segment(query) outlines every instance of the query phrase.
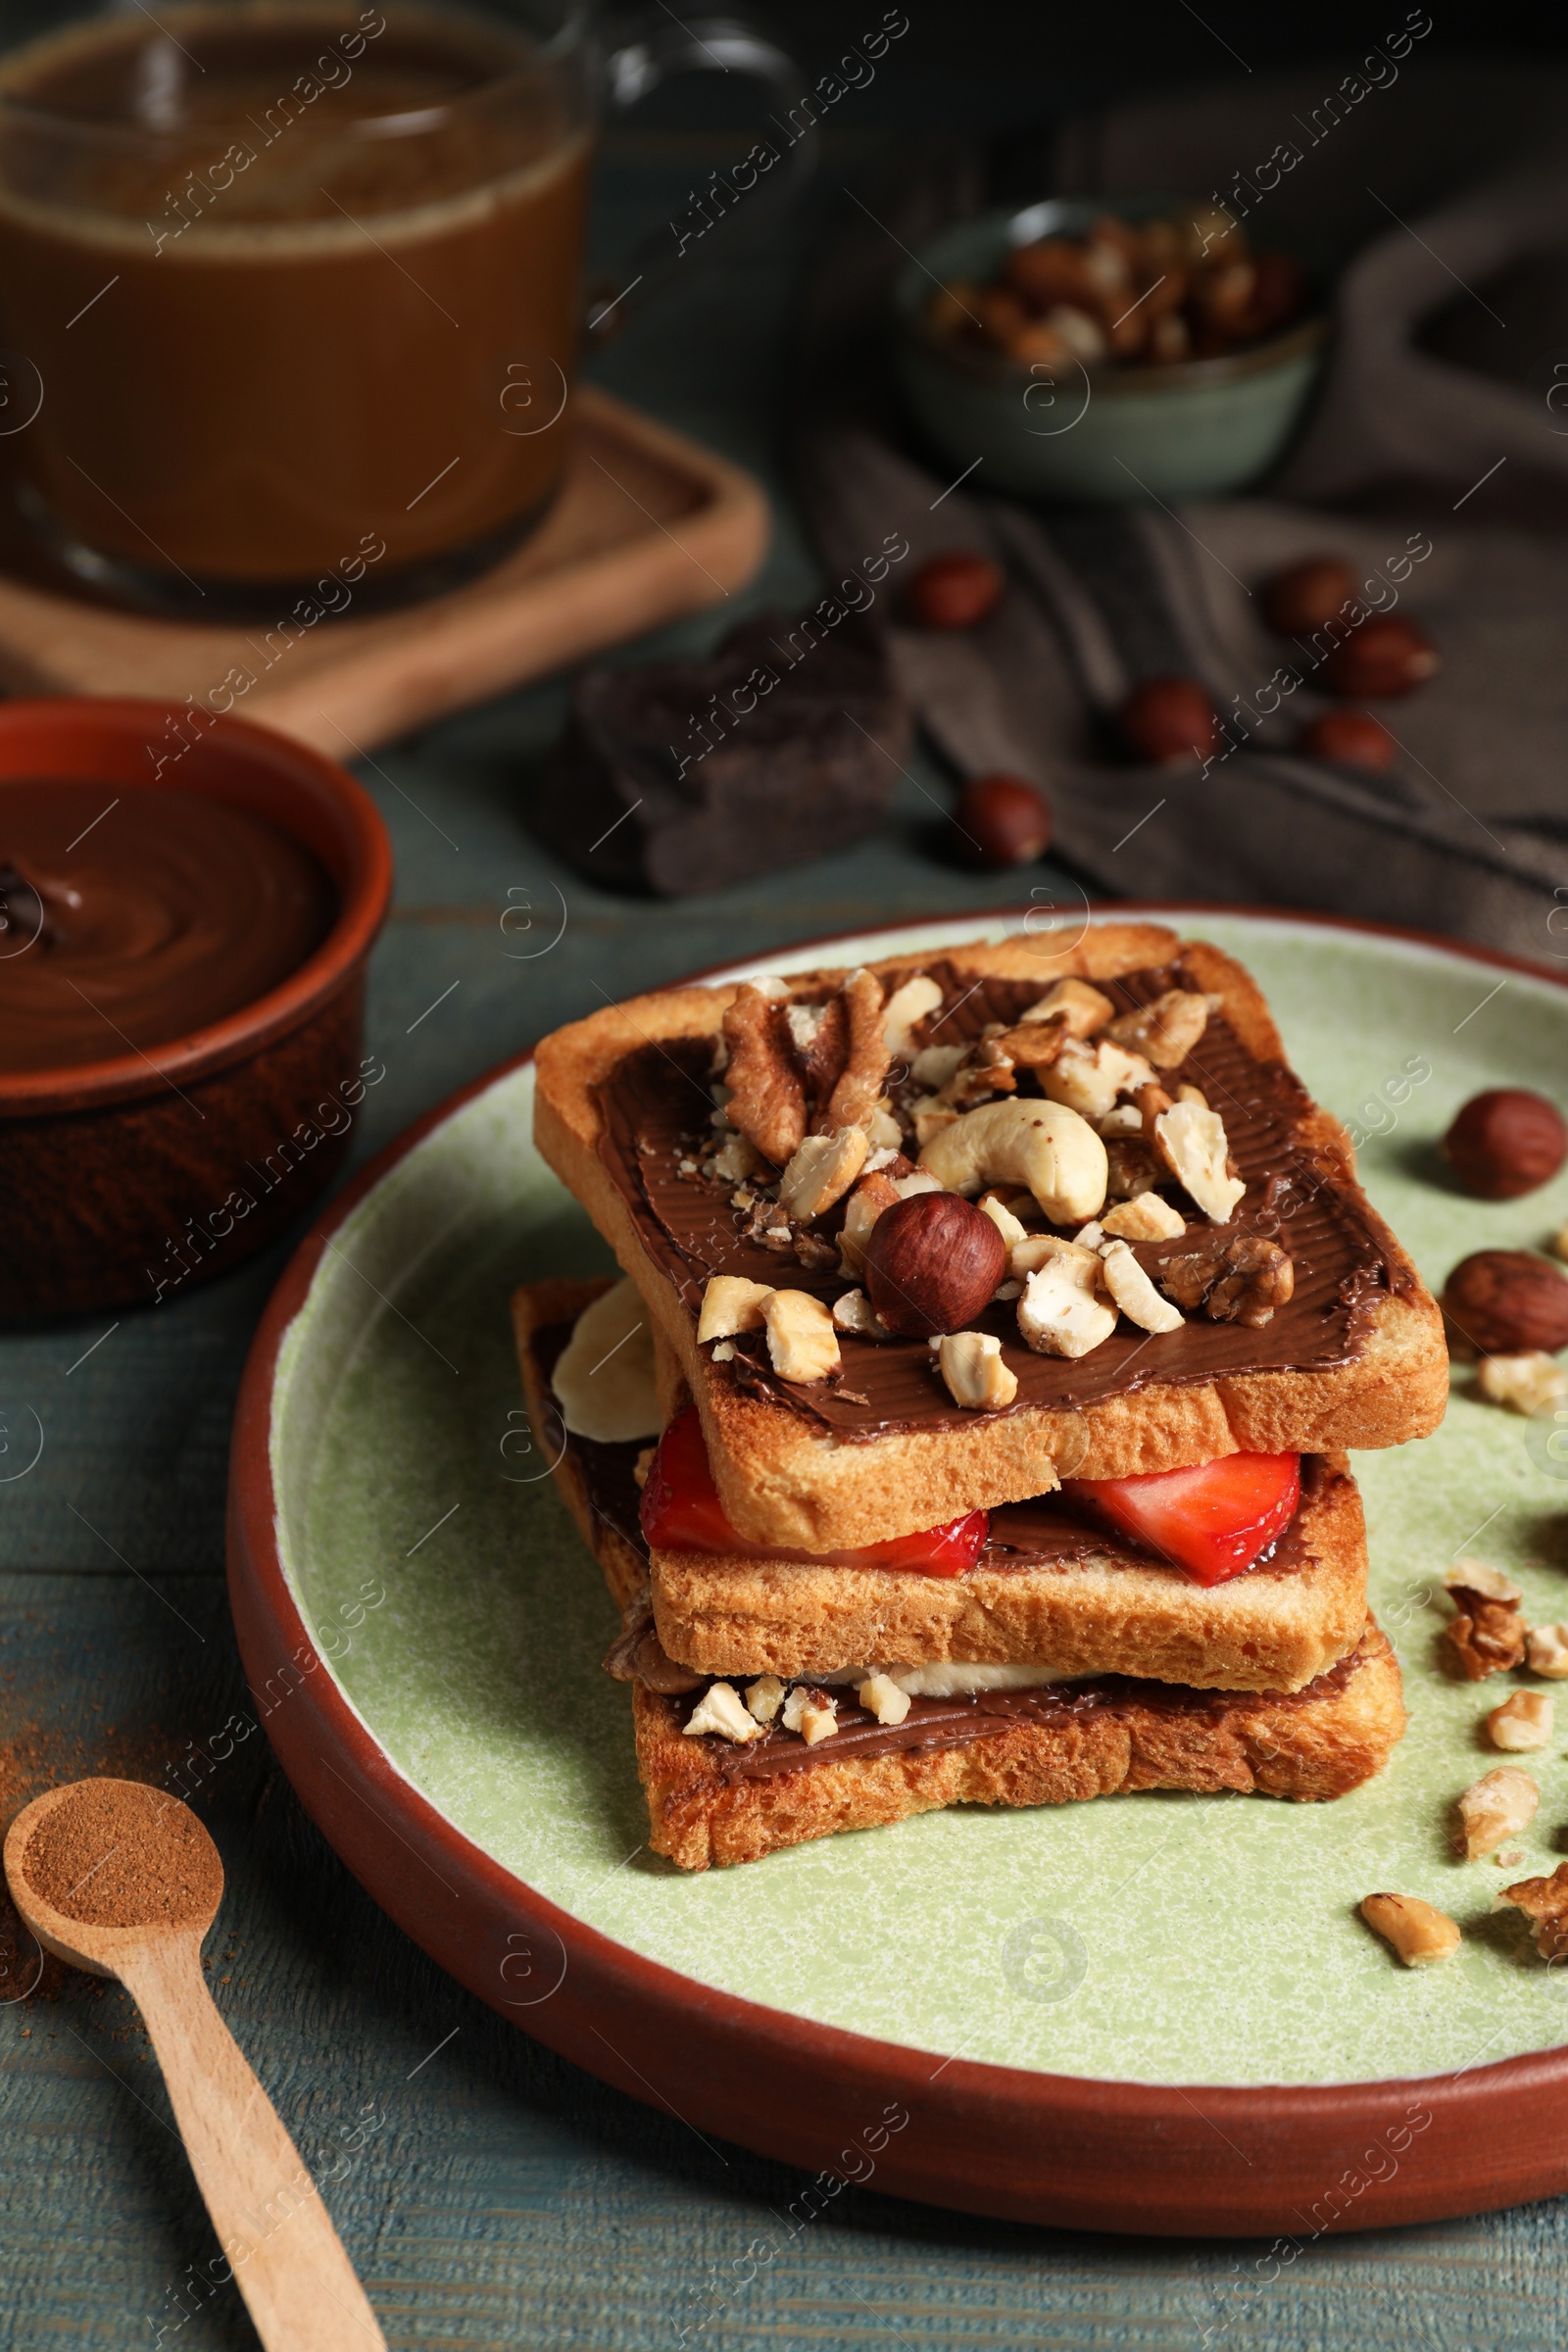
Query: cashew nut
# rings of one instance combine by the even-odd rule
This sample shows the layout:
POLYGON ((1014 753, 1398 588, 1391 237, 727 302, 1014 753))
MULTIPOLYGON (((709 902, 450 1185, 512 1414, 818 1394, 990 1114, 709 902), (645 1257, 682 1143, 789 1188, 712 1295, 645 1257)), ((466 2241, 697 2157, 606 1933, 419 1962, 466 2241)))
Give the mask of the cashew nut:
POLYGON ((1001 1342, 995 1335, 972 1332, 943 1335, 938 1352, 939 1369, 953 1398, 959 1405, 980 1410, 996 1409, 1011 1403, 1017 1396, 1017 1377, 1001 1359, 1001 1342))
POLYGON ((1184 1318, 1180 1310, 1162 1297, 1124 1240, 1109 1241, 1102 1253, 1102 1280, 1116 1305, 1133 1323, 1152 1333, 1165 1333, 1182 1327, 1184 1318))
POLYGON ((1013 1098, 978 1106, 933 1136, 922 1151, 920 1164, 948 1190, 971 1197, 996 1180, 1028 1187, 1049 1222, 1077 1225, 1098 1214, 1104 1202, 1107 1180, 1106 1147, 1084 1118, 1057 1102, 1013 1098))
POLYGON ((1075 1359, 1090 1352, 1111 1335, 1117 1320, 1116 1306, 1106 1304, 1095 1294, 1101 1264, 1094 1252, 1067 1245, 1029 1276, 1017 1309, 1020 1334, 1033 1351, 1075 1359))
POLYGON ((829 1134, 807 1136, 792 1156, 780 1177, 779 1203, 797 1222, 809 1223, 826 1212, 855 1184, 868 1154, 868 1138, 863 1128, 850 1125, 829 1134))
POLYGON ((1153 1124, 1155 1149, 1206 1217, 1216 1224, 1227 1223, 1246 1190, 1245 1181, 1227 1174, 1228 1141, 1220 1115, 1189 1102, 1180 1102, 1157 1115, 1153 1124))
POLYGON ((896 1059, 906 1059, 910 1054, 913 1028, 942 1003, 943 993, 941 986, 927 975, 916 974, 897 988, 888 1000, 883 1011, 883 1035, 889 1054, 896 1059))
POLYGON ((763 1326, 762 1304, 773 1295, 772 1287, 738 1277, 713 1275, 706 1286, 698 1325, 697 1344, 727 1339, 737 1334, 763 1326))
POLYGON ((1070 978, 1060 980, 1019 1017, 1025 1022, 1061 1018, 1070 1037, 1081 1039, 1092 1035, 1109 1021, 1115 1009, 1109 999, 1086 982, 1070 978))

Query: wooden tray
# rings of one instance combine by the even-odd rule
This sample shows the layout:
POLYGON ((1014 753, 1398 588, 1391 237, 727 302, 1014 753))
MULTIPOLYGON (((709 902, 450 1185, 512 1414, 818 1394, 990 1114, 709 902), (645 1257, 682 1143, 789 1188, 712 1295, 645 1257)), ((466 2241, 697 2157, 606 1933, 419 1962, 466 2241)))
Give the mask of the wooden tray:
POLYGON ((131 695, 199 705, 237 666, 257 680, 231 707, 341 759, 724 598, 755 575, 766 551, 770 517, 763 488, 742 469, 590 385, 576 396, 577 438, 562 494, 540 529, 510 559, 466 587, 410 609, 365 619, 326 620, 269 654, 265 626, 199 625, 132 614, 13 576, 0 576, 0 687, 17 694, 131 695))

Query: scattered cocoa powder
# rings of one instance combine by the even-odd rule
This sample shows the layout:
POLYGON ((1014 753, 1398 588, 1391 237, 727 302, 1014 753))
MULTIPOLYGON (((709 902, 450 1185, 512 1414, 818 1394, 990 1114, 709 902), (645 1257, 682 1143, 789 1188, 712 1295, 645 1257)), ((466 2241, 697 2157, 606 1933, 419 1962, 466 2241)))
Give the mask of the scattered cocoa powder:
POLYGON ((208 1924, 222 1892, 222 1868, 210 1837, 192 1812, 176 1798, 139 1783, 100 1780, 82 1782, 42 1819, 27 1842, 22 1861, 23 1875, 38 1895, 66 1917, 89 1926, 188 1928, 208 1924))

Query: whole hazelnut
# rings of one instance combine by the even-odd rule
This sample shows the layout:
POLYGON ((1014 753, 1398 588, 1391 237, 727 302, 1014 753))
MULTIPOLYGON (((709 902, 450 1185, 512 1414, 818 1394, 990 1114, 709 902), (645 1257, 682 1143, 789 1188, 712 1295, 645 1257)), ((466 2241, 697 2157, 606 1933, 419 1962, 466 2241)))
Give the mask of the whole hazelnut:
POLYGON ((872 1227, 864 1250, 864 1274, 872 1306, 885 1324, 905 1336, 924 1338, 967 1328, 990 1301, 1005 1274, 1006 1250, 1001 1232, 991 1218, 957 1194, 919 1193, 883 1211, 872 1227))
POLYGON ((953 816, 963 855, 982 866, 1001 869, 1033 862, 1042 856, 1052 837, 1053 815, 1047 800, 1034 788, 1020 779, 1002 774, 973 779, 963 790, 953 816))
POLYGON ((1355 594, 1359 583, 1352 565, 1334 557, 1319 557, 1291 565, 1272 576, 1263 588, 1263 611, 1272 629, 1287 637, 1308 636, 1331 621, 1355 594))
POLYGON ((975 553, 956 552, 933 557, 916 570, 906 587, 905 615, 917 627, 940 630, 963 630, 975 626, 989 614, 1001 598, 1005 580, 1000 567, 988 558, 975 553))
POLYGON ((1488 1200, 1517 1198, 1542 1186, 1557 1173, 1568 1156, 1568 1128, 1554 1104, 1544 1097, 1524 1089, 1496 1089, 1474 1096, 1461 1107, 1440 1147, 1464 1192, 1488 1200))
POLYGON ((1462 1352, 1491 1356, 1536 1351, 1551 1354, 1568 1345, 1568 1279, 1545 1259, 1527 1251, 1489 1250, 1469 1255, 1452 1270, 1441 1304, 1462 1352))
POLYGON ((1125 702, 1119 715, 1120 729, 1131 751, 1156 764, 1184 764, 1218 752, 1224 741, 1220 721, 1206 689, 1197 681, 1178 677, 1161 677, 1144 681, 1125 702))
POLYGON ((1306 723, 1298 739, 1297 749, 1306 757, 1332 764, 1380 773, 1392 767, 1398 749, 1389 731, 1370 712, 1343 709, 1327 712, 1306 723))
POLYGON ((1389 697, 1406 694, 1431 677, 1439 666, 1439 656, 1429 640, 1415 624, 1395 614, 1369 617, 1333 649, 1322 665, 1323 680, 1336 692, 1350 697, 1389 697))

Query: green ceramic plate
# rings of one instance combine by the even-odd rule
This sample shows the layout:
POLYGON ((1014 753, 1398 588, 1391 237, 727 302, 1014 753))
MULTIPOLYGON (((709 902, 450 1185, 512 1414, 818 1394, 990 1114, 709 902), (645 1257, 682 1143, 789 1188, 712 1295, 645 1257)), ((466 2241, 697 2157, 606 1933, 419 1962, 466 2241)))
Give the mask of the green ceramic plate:
MULTIPOLYGON (((1323 2084, 1454 2071, 1568 2042, 1568 1984, 1532 1955, 1515 1916, 1491 1914, 1500 1885, 1555 1866, 1568 1823, 1568 1726, 1528 1765, 1543 1790, 1540 1815, 1509 1867, 1455 1861, 1447 1844, 1454 1796, 1492 1763, 1480 1720, 1518 1678, 1460 1686, 1439 1664, 1443 1572, 1458 1553, 1479 1553, 1518 1577, 1532 1622, 1568 1617, 1568 1447, 1564 1433, 1475 1401, 1461 1373, 1445 1426, 1431 1441, 1356 1460, 1369 1519, 1373 1602, 1403 1666, 1412 1727, 1383 1778, 1330 1807, 1155 1793, 1029 1812, 954 1811, 803 1847, 748 1868, 686 1879, 648 1853, 625 1691, 598 1669, 616 1620, 523 1421, 506 1304, 518 1280, 607 1268, 608 1250, 531 1148, 532 1069, 520 1067, 466 1102, 394 1164, 333 1235, 279 1354, 270 1432, 279 1555, 303 1616, 318 1629, 347 1614, 367 1578, 387 1588, 332 1670, 383 1758, 457 1831, 577 1921, 704 1987, 921 2051, 1061 2075, 1158 2084, 1323 2084), (1357 1920, 1357 1899, 1380 1887, 1425 1896, 1462 1922, 1463 1951, 1438 1972, 1404 1972, 1357 1920)), ((1568 1040, 1568 994, 1548 981, 1395 937, 1285 919, 1206 913, 1183 925, 1242 957, 1267 993, 1298 1069, 1316 1098, 1362 1132, 1366 1186, 1436 1290, 1458 1257, 1482 1246, 1538 1246, 1568 1219, 1568 1175, 1517 1203, 1478 1204, 1446 1189, 1433 1149, 1459 1103, 1483 1086, 1510 1082, 1560 1093, 1568 1040)), ((996 932, 994 919, 900 929, 774 959, 774 968, 936 948, 996 932)))

